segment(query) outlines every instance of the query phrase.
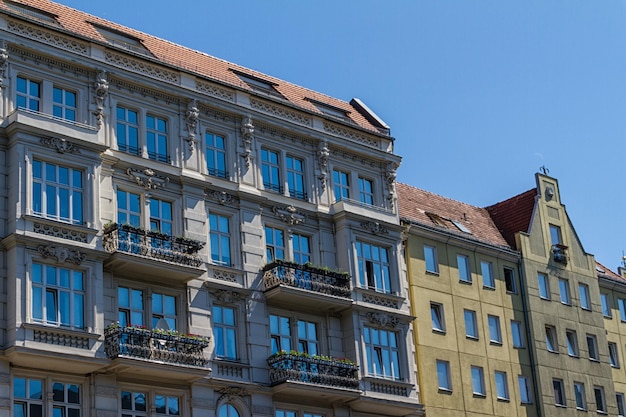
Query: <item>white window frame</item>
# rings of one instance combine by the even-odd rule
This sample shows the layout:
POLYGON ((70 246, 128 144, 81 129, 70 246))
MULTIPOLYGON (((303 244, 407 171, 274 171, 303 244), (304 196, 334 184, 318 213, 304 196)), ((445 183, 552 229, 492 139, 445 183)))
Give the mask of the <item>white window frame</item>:
POLYGON ((533 400, 532 399, 532 394, 530 386, 530 379, 526 376, 522 375, 518 375, 518 384, 520 396, 520 400, 522 404, 532 404, 533 400))
POLYGON ((558 378, 553 378, 552 382, 553 384, 553 390, 555 402, 555 405, 561 407, 566 407, 567 401, 564 384, 563 380, 558 378), (561 400, 559 403, 559 396, 561 400))
POLYGON ((515 348, 520 349, 525 348, 525 342, 524 338, 523 325, 521 321, 515 320, 511 320, 512 345, 514 349, 515 348))
POLYGON ((500 317, 495 315, 488 315, 488 324, 489 332, 490 344, 502 345, 502 335, 500 321, 500 317))
POLYGON ((28 410, 30 404, 37 404, 41 405, 42 415, 47 416, 49 411, 59 408, 63 410, 62 415, 67 415, 67 410, 70 409, 78 410, 81 417, 88 415, 85 411, 88 400, 85 385, 85 380, 81 378, 70 377, 60 374, 53 376, 43 376, 34 372, 24 373, 19 372, 13 375, 11 379, 11 397, 14 411, 17 403, 26 404, 25 416, 30 414, 28 410), (28 391, 30 386, 29 380, 41 382, 40 393, 41 391, 41 398, 27 398, 30 396, 28 391), (26 390, 26 398, 16 397, 17 389, 16 379, 25 380, 26 390), (73 402, 69 395, 68 387, 78 387, 78 402, 73 402), (63 400, 55 399, 55 384, 59 384, 63 385, 63 400), (51 395, 46 394, 51 392, 51 395))
POLYGON ((599 355, 597 338, 596 336, 591 334, 587 334, 586 337, 588 352, 589 356, 589 360, 594 361, 599 361, 599 355))
POLYGON ((610 363, 611 367, 616 368, 620 368, 619 351, 617 343, 612 342, 608 342, 608 347, 610 363))
POLYGON ((365 240, 357 239, 355 243, 355 249, 357 260, 357 273, 359 281, 359 285, 363 288, 371 289, 381 293, 392 294, 396 283, 392 281, 392 265, 393 255, 392 248, 383 244, 375 243, 365 240), (366 247, 369 247, 370 257, 366 255, 366 247), (378 277, 377 270, 383 275, 378 277), (378 259, 376 259, 375 253, 378 253, 378 259))
POLYGON ((432 327, 433 332, 440 333, 446 333, 445 317, 443 304, 435 302, 430 302, 431 321, 432 327))
POLYGON ((481 261, 480 266, 481 264, 481 274, 483 278, 483 287, 489 288, 494 290, 496 285, 495 278, 493 271, 493 267, 492 262, 486 261, 481 261))
POLYGON ((577 410, 587 410, 587 405, 585 387, 584 383, 575 381, 573 384, 574 396, 577 410))
POLYGON ((556 332, 556 328, 550 325, 546 325, 545 327, 546 343, 546 347, 549 352, 555 353, 559 353, 558 338, 556 332))
POLYGON ((497 400, 502 401, 509 401, 510 399, 509 387, 507 373, 503 371, 499 371, 495 370, 494 373, 494 378, 496 389, 496 396, 497 400))
POLYGON ((618 412, 618 417, 625 417, 626 415, 626 404, 625 397, 624 393, 621 393, 617 392, 616 395, 616 400, 618 412))
POLYGON ((577 332, 575 330, 567 329, 566 332, 566 338, 568 353, 569 356, 578 358, 580 356, 577 336, 577 332))
POLYGON ((214 338, 214 354, 216 358, 233 361, 240 361, 239 348, 239 329, 238 331, 239 314, 237 306, 233 305, 227 305, 220 303, 214 303, 212 307, 212 319, 214 338), (232 311, 232 323, 227 322, 224 312, 225 310, 232 311), (229 334, 234 336, 232 347, 229 342, 229 334), (218 322, 218 310, 221 310, 221 318, 218 322), (232 348, 234 354, 228 354, 232 348))
POLYGON ((54 117, 71 122, 76 122, 78 115, 78 93, 74 90, 68 89, 63 86, 58 85, 54 84, 52 90, 52 113, 54 117), (75 102, 73 106, 67 103, 67 93, 73 94, 75 102), (55 98, 55 90, 60 90, 62 97, 61 101, 57 101, 55 98), (54 114, 57 109, 60 111, 61 115, 56 115, 54 114))
POLYGON ((540 272, 537 275, 539 297, 544 300, 551 300, 551 295, 549 279, 548 275, 540 272), (542 294, 542 288, 545 288, 545 293, 542 294))
POLYGON ((435 246, 424 244, 424 256, 425 268, 427 273, 435 274, 439 274, 439 265, 437 251, 437 247, 435 246), (429 255, 432 256, 433 270, 429 269, 429 255))
POLYGON ((229 142, 226 135, 218 133, 208 128, 204 130, 204 160, 206 172, 208 175, 229 180, 229 173, 228 169, 229 165, 229 158, 227 142, 228 144, 229 142), (218 169, 222 158, 223 158, 224 166, 223 170, 218 169), (219 147, 219 141, 223 142, 223 147, 219 147), (209 160, 212 159, 211 163, 213 167, 209 167, 209 160), (211 139, 211 143, 209 143, 209 136, 211 139))
POLYGON ((365 325, 363 342, 365 347, 367 366, 367 374, 374 377, 395 380, 402 380, 402 369, 404 354, 399 343, 400 338, 398 332, 373 326, 365 325), (387 333, 386 339, 388 341, 386 345, 380 343, 381 338, 379 334, 379 343, 374 342, 374 337, 370 333, 375 331, 387 333), (384 362, 383 350, 387 352, 390 359, 388 364, 384 362), (378 362, 380 365, 380 370, 375 369, 378 362))
POLYGON ((590 296, 589 287, 588 285, 583 283, 579 283, 578 285, 580 301, 580 305, 583 310, 591 311, 592 310, 592 306, 590 296))
POLYGON ((478 396, 485 397, 486 395, 486 391, 484 377, 484 371, 482 367, 478 366, 471 366, 470 372, 471 370, 472 390, 474 396, 478 396))
POLYGON ((604 293, 600 293, 601 299, 601 303, 603 316, 606 318, 612 318, 612 312, 610 300, 609 295, 604 293))
POLYGON ((168 324, 170 330, 176 330, 183 333, 186 331, 185 326, 186 321, 183 307, 186 301, 184 297, 184 291, 178 291, 171 288, 153 285, 142 284, 136 281, 122 280, 118 280, 115 287, 116 294, 115 298, 116 312, 118 315, 118 321, 121 325, 124 320, 119 320, 121 312, 128 313, 129 321, 126 325, 140 325, 149 328, 153 328, 153 320, 163 318, 168 324), (164 311, 159 312, 155 307, 154 295, 160 295, 174 298, 175 306, 175 314, 164 311), (134 307, 132 303, 132 291, 138 291, 142 292, 143 305, 141 309, 134 307), (120 288, 124 288, 129 290, 129 308, 120 304, 120 288), (142 323, 137 323, 133 322, 133 312, 141 315, 142 323), (172 323, 175 323, 175 328, 172 329, 172 323))
POLYGON ((230 266, 234 265, 233 252, 231 244, 233 236, 232 229, 232 217, 221 213, 211 211, 208 216, 209 226, 209 235, 210 253, 209 255, 211 263, 224 266, 230 266), (223 230, 223 221, 225 218, 227 230, 223 230), (216 222, 217 227, 211 227, 216 222))
POLYGON ((570 289, 569 280, 568 280, 564 278, 560 278, 558 279, 560 299, 561 304, 571 306, 571 296, 570 289))
POLYGON ((470 261, 468 256, 463 254, 457 254, 457 266, 459 277, 459 281, 463 283, 472 283, 472 274, 470 266, 470 261))
POLYGON ((438 390, 446 392, 452 392, 452 382, 450 372, 450 365, 449 361, 440 360, 436 360, 436 371, 438 379, 438 390))
POLYGON ((479 339, 478 325, 476 312, 473 310, 464 309, 464 319, 466 332, 466 338, 474 339, 475 340, 479 339), (471 319, 468 321, 468 317, 471 319))
POLYGON ((146 112, 143 118, 145 125, 145 146, 148 159, 168 164, 170 163, 170 143, 169 130, 170 123, 167 117, 150 112, 146 112), (154 149, 155 147, 154 155, 150 155, 152 153, 149 149, 151 140, 154 140, 154 149), (165 139, 164 149, 161 149, 159 143, 161 138, 165 139), (152 118, 154 122, 154 126, 149 126, 148 118, 152 118), (159 122, 164 123, 164 130, 159 129, 159 122), (153 139, 149 139, 149 135, 153 135, 153 139))
POLYGON ((48 162, 46 158, 33 157, 30 167, 31 172, 30 205, 32 214, 44 218, 59 221, 64 223, 81 225, 85 223, 85 219, 87 214, 86 205, 88 197, 86 192, 88 184, 87 182, 88 176, 86 170, 69 165, 48 162), (61 214, 63 203, 61 200, 59 190, 66 190, 67 194, 67 210, 70 217, 62 217, 61 214), (53 196, 56 214, 49 214, 48 200, 50 199, 48 192, 48 187, 54 187, 53 196), (68 184, 59 183, 59 169, 66 169, 68 172, 68 184), (41 208, 40 210, 35 210, 35 189, 37 184, 39 185, 38 198, 41 208), (55 175, 55 180, 48 179, 46 166, 54 167, 55 175), (76 216, 74 207, 76 198, 80 199, 80 218, 76 216), (75 185, 74 172, 80 173, 82 185, 79 187, 75 185), (41 178, 35 178, 35 163, 39 164, 41 178))

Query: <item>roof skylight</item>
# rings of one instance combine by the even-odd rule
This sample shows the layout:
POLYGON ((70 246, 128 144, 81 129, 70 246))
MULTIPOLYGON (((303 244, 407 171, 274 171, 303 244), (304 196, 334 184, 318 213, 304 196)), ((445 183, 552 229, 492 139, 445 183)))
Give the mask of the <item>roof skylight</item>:
POLYGON ((245 83, 251 88, 255 91, 279 98, 285 99, 285 97, 274 88, 279 84, 254 76, 250 75, 234 69, 229 69, 233 72, 245 83))
POLYGON ((10 1, 4 0, 2 1, 9 9, 17 14, 21 15, 25 17, 34 19, 40 22, 50 24, 57 26, 61 26, 57 19, 57 15, 50 13, 31 7, 21 4, 14 3, 10 1))
POLYGON ((109 28, 92 23, 92 24, 105 39, 112 45, 126 49, 139 54, 153 56, 150 52, 142 43, 140 39, 125 33, 109 28))

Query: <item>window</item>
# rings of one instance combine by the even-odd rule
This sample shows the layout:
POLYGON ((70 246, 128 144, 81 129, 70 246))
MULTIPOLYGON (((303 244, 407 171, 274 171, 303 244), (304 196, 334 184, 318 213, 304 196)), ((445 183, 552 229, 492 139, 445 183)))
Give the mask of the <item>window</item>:
POLYGON ((373 181, 360 177, 358 178, 359 190, 359 201, 365 204, 372 205, 374 204, 373 181))
POLYGON ((266 249, 266 257, 267 262, 271 262, 275 260, 280 260, 285 259, 285 251, 284 232, 281 230, 267 226, 265 227, 266 249))
POLYGON ((601 293, 601 303, 603 316, 607 318, 611 318, 612 317, 612 313, 610 303, 609 296, 606 294, 601 293))
POLYGON ((208 174, 214 176, 222 178, 228 178, 228 173, 226 169, 226 158, 225 139, 223 136, 207 132, 205 134, 205 155, 208 174))
POLYGON ((586 410, 586 402, 584 384, 580 382, 574 382, 574 391, 576 404, 576 408, 580 410, 586 410))
POLYGON ((582 308, 586 310, 591 310, 591 305, 588 285, 584 284, 579 284, 579 293, 581 309, 582 308))
POLYGON ((48 218, 69 223, 78 224, 83 224, 83 198, 84 192, 83 171, 33 159, 32 168, 32 208, 34 214, 48 218))
POLYGON ((497 399, 502 400, 509 400, 509 393, 507 376, 506 372, 495 371, 495 377, 496 389, 497 399))
POLYGON ((566 339, 567 343, 568 355, 574 357, 579 357, 579 352, 576 332, 573 330, 566 330, 566 339))
POLYGON ((569 281, 565 279, 561 278, 559 278, 558 283, 559 281, 560 300, 562 304, 569 305, 571 304, 570 292, 569 287, 569 281))
POLYGON ((298 351, 307 353, 310 355, 318 355, 318 345, 317 324, 313 322, 302 320, 298 320, 297 324, 298 340, 298 351))
MULTIPOLYGON (((218 411, 218 417, 240 417, 239 413, 235 407, 233 405, 229 404, 224 404, 222 405, 221 405, 218 411)), ((283 414, 279 416, 279 412, 277 409, 276 413, 276 417, 295 417, 296 416, 287 416, 283 414)))
POLYGON ((165 119, 151 115, 146 115, 146 142, 149 158, 160 162, 169 163, 170 161, 168 150, 168 135, 167 122, 165 119))
POLYGON ((34 417, 46 415, 45 411, 50 407, 46 404, 51 401, 52 415, 56 417, 81 417, 81 389, 80 385, 69 383, 32 378, 15 377, 13 380, 13 404, 14 416, 25 417, 34 417), (51 385, 52 396, 47 395, 48 390, 46 387, 48 381, 51 385))
POLYGON ((474 395, 485 396, 486 394, 483 369, 482 367, 475 366, 471 366, 472 387, 474 395))
POLYGON ((308 236, 306 236, 294 233, 292 236, 293 256, 295 262, 299 264, 305 264, 309 262, 311 258, 310 245, 310 240, 308 236))
POLYGON ((547 275, 542 273, 538 273, 538 282, 539 292, 540 298, 548 300, 552 299, 551 298, 548 277, 547 275))
POLYGON ((551 352, 557 353, 558 351, 558 347, 556 333, 556 329, 552 326, 546 326, 545 329, 547 350, 551 352))
POLYGON ((16 107, 18 108, 36 111, 40 111, 40 102, 41 94, 40 83, 29 79, 18 76, 17 78, 16 93, 16 107))
POLYGON ((624 393, 616 393, 616 398, 618 413, 618 417, 622 417, 626 416, 626 409, 625 398, 624 393))
POLYGON ((140 227, 141 223, 141 203, 139 195, 124 191, 118 190, 117 193, 117 202, 118 206, 117 215, 119 224, 128 224, 135 227, 140 227))
POLYGON ((333 176, 334 192, 335 202, 350 198, 350 188, 349 175, 348 173, 336 170, 333 170, 333 176))
POLYGON ((170 330, 178 330, 177 325, 177 304, 175 296, 154 292, 146 298, 143 290, 119 286, 118 289, 118 321, 121 326, 144 326, 147 321, 153 328, 158 327, 166 327, 161 323, 165 322, 170 330), (146 313, 151 315, 145 318, 146 313))
POLYGON ((445 333, 445 325, 444 316, 443 305, 438 303, 432 303, 432 301, 430 305, 431 313, 432 327, 433 331, 445 333))
POLYGON ((292 340, 293 336, 291 330, 291 320, 287 317, 272 314, 270 317, 270 326, 271 344, 272 354, 284 349, 287 353, 292 349, 312 355, 319 355, 319 347, 318 324, 314 322, 300 319, 296 321, 296 338, 292 340), (291 347, 297 345, 297 349, 291 347))
POLYGON ((490 342, 497 344, 502 344, 502 341, 500 325, 500 321, 498 316, 488 315, 488 321, 490 336, 490 342))
POLYGON ((125 108, 126 107, 117 106, 116 111, 116 116, 117 122, 116 126, 117 144, 119 150, 135 155, 140 155, 141 151, 139 147, 139 138, 138 133, 139 129, 138 124, 138 114, 136 111, 125 108))
POLYGON ((553 387, 555 403, 558 406, 566 406, 566 401, 564 388, 563 383, 563 381, 559 379, 553 379, 553 387))
POLYGON ((290 320, 289 318, 276 315, 270 315, 271 350, 273 354, 279 351, 283 350, 288 352, 292 350, 291 345, 291 337, 290 320))
POLYGON ((445 361, 437 360, 436 362, 438 381, 438 386, 439 390, 452 391, 452 387, 450 375, 450 367, 449 362, 445 361))
POLYGON ((177 416, 181 415, 180 404, 180 398, 176 396, 164 395, 156 393, 137 392, 127 391, 121 391, 121 401, 122 417, 135 417, 146 416, 152 408, 157 415, 173 415, 177 416))
POLYGON ((626 321, 626 300, 622 299, 618 299, 618 306, 620 313, 620 317, 621 321, 626 321))
POLYGON ((517 293, 517 285, 516 281, 515 272, 513 269, 504 267, 504 270, 503 268, 506 291, 510 293, 517 293))
POLYGON ((213 329, 215 344, 215 357, 233 360, 237 360, 237 339, 236 335, 237 331, 236 324, 236 311, 234 308, 222 306, 213 306, 213 329))
POLYGON ((297 417, 297 412, 288 410, 278 410, 278 408, 275 412, 275 417, 297 417))
POLYGON ((481 261, 481 272, 483 279, 483 286, 491 288, 495 288, 495 282, 492 271, 492 263, 490 262, 485 261, 481 261))
POLYGON ((280 176, 280 161, 278 152, 265 149, 262 149, 261 154, 262 166, 262 174, 264 189, 272 191, 282 193, 283 189, 280 176))
POLYGON ((550 230, 551 244, 554 245, 562 244, 562 241, 561 228, 558 226, 550 224, 549 227, 550 230))
POLYGON ((397 340, 397 335, 395 332, 368 327, 364 327, 364 339, 366 347, 366 355, 368 366, 368 373, 380 377, 392 379, 401 379, 399 363, 399 350, 397 340))
POLYGON ((32 315, 34 321, 46 324, 81 329, 85 328, 84 315, 85 289, 84 272, 37 263, 32 263, 32 315))
POLYGON ((358 263, 358 269, 360 285, 367 288, 373 289, 380 292, 391 293, 390 268, 387 249, 368 243, 357 241, 356 244, 358 263))
POLYGON ((610 365, 615 368, 619 368, 620 367, 618 351, 617 346, 617 344, 609 341, 608 346, 610 362, 610 365))
POLYGON ((471 274, 469 264, 469 258, 464 255, 457 255, 457 264, 459 275, 460 281, 470 283, 472 282, 471 274))
POLYGON ((476 312, 471 310, 464 310, 465 327, 466 331, 466 337, 476 339, 478 339, 478 332, 476 316, 476 312))
POLYGON ((599 355, 598 351, 597 340, 595 335, 589 335, 589 333, 586 337, 587 344, 589 356, 589 359, 594 361, 598 361, 599 359, 599 355))
POLYGON ((286 156, 286 165, 287 179, 289 194, 291 197, 305 200, 307 199, 307 193, 305 192, 304 173, 304 164, 302 160, 291 156, 286 156))
POLYGON ((524 344, 522 324, 521 321, 511 320, 511 329, 513 345, 514 348, 524 348, 524 344))
POLYGON ((432 246, 424 245, 424 252, 426 271, 433 273, 438 273, 438 261, 436 248, 432 246))
POLYGON ((597 412, 600 413, 607 413, 607 409, 606 404, 604 391, 603 387, 598 386, 594 386, 594 393, 596 405, 597 412))
POLYGON ((530 388, 529 378, 525 376, 519 375, 518 378, 518 383, 520 396, 520 400, 522 404, 527 404, 532 403, 532 400, 530 388))
POLYGON ((76 121, 76 105, 77 107, 76 93, 54 86, 53 89, 53 116, 70 121, 76 121))
POLYGON ((149 203, 150 207, 150 230, 171 236, 173 231, 172 203, 161 200, 155 198, 151 198, 149 203))
POLYGON ((213 213, 209 213, 209 218, 211 254, 211 261, 216 264, 229 266, 232 265, 230 243, 231 239, 230 228, 230 220, 228 217, 213 213))

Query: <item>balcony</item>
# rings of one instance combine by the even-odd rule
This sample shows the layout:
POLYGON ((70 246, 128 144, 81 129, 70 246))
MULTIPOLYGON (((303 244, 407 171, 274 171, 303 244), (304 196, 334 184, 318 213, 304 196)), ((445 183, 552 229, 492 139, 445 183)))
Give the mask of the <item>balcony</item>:
POLYGON ((332 271, 326 269, 305 264, 303 265, 281 260, 277 260, 266 265, 263 269, 263 280, 265 296, 269 301, 287 307, 294 307, 300 310, 308 308, 318 309, 322 308, 329 311, 337 311, 348 307, 352 304, 350 284, 350 277, 348 273, 332 271))
POLYGON ((114 223, 106 226, 103 231, 103 246, 105 251, 113 254, 104 265, 118 273, 172 283, 172 281, 183 283, 201 275, 204 271, 202 258, 196 253, 203 248, 204 243, 184 238, 176 237, 127 225, 119 225, 114 223))
POLYGON ((556 244, 552 246, 551 251, 553 256, 553 260, 558 263, 560 263, 564 265, 567 265, 568 261, 568 257, 567 252, 568 247, 564 245, 560 244, 556 244))
POLYGON ((204 350, 209 344, 209 339, 205 337, 184 335, 174 331, 151 330, 134 326, 130 327, 122 327, 118 325, 113 325, 105 329, 105 355, 114 362, 111 369, 118 373, 141 374, 143 378, 166 378, 185 381, 194 380, 209 374, 208 360, 204 355, 204 350))

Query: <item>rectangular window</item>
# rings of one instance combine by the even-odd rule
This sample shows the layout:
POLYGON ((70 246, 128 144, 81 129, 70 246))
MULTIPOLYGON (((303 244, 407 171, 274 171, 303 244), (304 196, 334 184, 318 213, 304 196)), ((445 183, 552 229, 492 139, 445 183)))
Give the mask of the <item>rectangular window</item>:
POLYGON ((178 330, 177 323, 177 305, 176 296, 153 292, 151 296, 145 297, 144 290, 119 286, 118 289, 118 319, 119 323, 122 327, 129 326, 142 326, 146 325, 146 319, 152 328, 157 328, 174 330, 178 330), (150 316, 145 317, 146 313, 150 316))
POLYGON ((486 394, 484 379, 484 373, 482 367, 475 366, 471 366, 472 387, 474 395, 485 396, 486 394))
POLYGON ((532 398, 531 394, 529 378, 525 376, 519 375, 518 378, 518 383, 520 396, 520 400, 522 404, 528 404, 532 403, 532 398))
MULTIPOLYGON (((297 412, 288 410, 278 410, 278 408, 275 412, 275 417, 297 417, 297 412)), ((235 416, 229 415, 225 415, 225 416, 220 415, 220 417, 237 417, 235 416)))
POLYGON ((522 325, 521 321, 511 320, 511 329, 513 345, 514 348, 524 348, 524 342, 522 325))
POLYGON ((236 311, 233 307, 217 306, 213 306, 213 327, 215 346, 215 357, 233 360, 237 360, 237 339, 236 316, 236 311))
POLYGON ((226 159, 225 140, 223 136, 207 132, 205 134, 205 156, 208 174, 214 176, 222 178, 228 178, 229 175, 226 169, 226 159))
POLYGON ((266 249, 266 259, 268 263, 277 260, 281 260, 285 259, 285 249, 284 234, 283 230, 278 229, 267 226, 265 227, 266 249))
POLYGON ((177 416, 181 415, 180 406, 180 397, 155 394, 151 398, 148 393, 140 392, 122 391, 120 396, 121 400, 122 417, 142 417, 148 415, 149 410, 154 409, 157 415, 173 415, 177 416), (154 403, 151 402, 154 397, 154 403))
POLYGON ((566 330, 566 339, 567 343, 568 355, 574 357, 579 357, 579 351, 576 331, 572 330, 566 330))
POLYGON ((624 393, 616 393, 616 398, 618 413, 618 417, 625 417, 626 415, 626 403, 624 393))
POLYGON ((156 293, 152 293, 151 299, 152 315, 151 319, 152 328, 168 329, 175 330, 177 329, 177 318, 176 297, 171 295, 162 294, 154 292, 156 293))
POLYGON ((280 161, 278 152, 265 149, 262 149, 261 154, 261 162, 262 174, 264 189, 272 191, 282 193, 283 189, 280 174, 280 161))
POLYGON ((291 331, 290 320, 289 318, 276 315, 270 315, 270 325, 271 347, 272 354, 276 353, 282 350, 288 352, 292 350, 291 343, 291 331))
POLYGON ((466 337, 476 339, 479 337, 478 332, 476 316, 476 312, 471 310, 464 310, 465 327, 466 331, 466 337))
POLYGON ((70 121, 76 121, 76 112, 77 108, 76 93, 56 86, 53 89, 53 116, 62 119, 70 121))
POLYGON ((492 263, 490 262, 485 261, 481 261, 481 272, 483 279, 483 286, 491 288, 495 288, 495 282, 494 277, 492 271, 492 263))
POLYGON ((498 316, 488 315, 488 321, 490 336, 490 342, 497 344, 502 344, 502 338, 501 334, 500 321, 498 316))
POLYGON ((612 314, 610 302, 608 294, 601 293, 601 304, 603 316, 607 318, 611 318, 612 314))
POLYGON ((444 314, 443 305, 438 303, 432 303, 431 301, 430 307, 431 313, 432 329, 437 332, 445 333, 445 327, 444 314))
POLYGON ((310 242, 310 237, 294 233, 292 236, 293 256, 295 262, 302 265, 307 263, 311 261, 310 242))
POLYGON ((171 236, 173 235, 173 222, 172 203, 154 198, 150 198, 150 230, 156 232, 171 236))
POLYGON ((605 399, 604 388, 599 386, 594 386, 594 395, 596 404, 596 408, 598 413, 607 413, 607 408, 605 399))
POLYGON ((367 288, 373 289, 380 292, 388 293, 392 293, 390 278, 390 266, 387 249, 379 246, 363 242, 357 241, 356 246, 358 262, 358 269, 360 285, 367 288))
POLYGON ((374 201, 373 182, 370 180, 360 177, 358 178, 359 188, 359 201, 364 204, 373 205, 374 201))
POLYGON ((618 309, 619 307, 620 317, 621 321, 626 321, 626 300, 621 298, 619 299, 618 300, 618 309))
POLYGON ((562 244, 562 241, 561 228, 558 226, 550 224, 549 227, 550 230, 551 244, 554 245, 562 244))
POLYGON ((52 396, 46 395, 48 391, 42 379, 15 377, 13 380, 13 404, 14 416, 25 417, 34 417, 46 415, 43 410, 52 407, 52 416, 67 417, 81 417, 81 389, 80 385, 56 381, 52 381, 52 396), (50 405, 46 404, 50 401, 50 405))
POLYGON ((559 283, 560 299, 561 303, 567 305, 571 305, 571 299, 570 295, 569 282, 567 279, 559 278, 558 283, 559 283))
POLYGON ((464 255, 457 255, 457 264, 459 276, 460 281, 470 283, 472 282, 471 273, 469 263, 469 258, 464 255))
POLYGON ((576 405, 576 408, 580 410, 586 410, 586 397, 585 393, 584 384, 580 382, 574 382, 574 389, 576 405))
POLYGON ((232 265, 230 242, 231 242, 230 225, 230 220, 228 217, 213 213, 209 213, 209 218, 211 254, 211 261, 216 264, 229 266, 232 265))
POLYGON ((40 108, 40 101, 41 95, 40 83, 19 76, 17 77, 16 94, 16 107, 18 108, 30 110, 39 112, 40 108))
POLYGON ((139 141, 138 134, 139 130, 138 121, 138 114, 136 111, 125 108, 126 107, 117 106, 116 111, 116 126, 117 144, 118 150, 135 155, 141 155, 141 151, 139 147, 139 141))
POLYGON ((366 355, 369 374, 385 378, 397 380, 401 378, 399 363, 399 349, 397 341, 397 334, 394 332, 376 328, 364 327, 364 339, 366 347, 366 355))
POLYGON ((81 329, 85 327, 84 317, 85 289, 84 272, 37 263, 32 263, 32 315, 34 321, 50 325, 81 329))
POLYGON ((132 326, 144 326, 144 296, 142 290, 134 289, 123 287, 118 287, 118 321, 121 327, 132 326))
POLYGON ((83 224, 83 198, 84 194, 83 171, 33 159, 32 168, 32 208, 34 214, 48 218, 69 223, 78 224, 83 224))
POLYGON ((509 393, 507 376, 506 372, 495 371, 495 377, 496 389, 497 399, 502 400, 509 400, 509 393))
POLYGON ((452 386, 450 374, 450 366, 448 361, 437 360, 436 362, 438 381, 438 386, 439 390, 452 391, 452 386))
POLYGON ((318 355, 319 352, 318 348, 319 344, 318 340, 317 323, 303 320, 297 320, 298 352, 304 352, 310 355, 318 355))
POLYGON ((542 273, 538 273, 538 282, 539 294, 540 298, 544 299, 549 300, 551 299, 551 295, 549 285, 548 277, 547 275, 542 273))
POLYGON ((560 379, 553 379, 553 390, 554 394, 555 404, 559 406, 566 406, 566 401, 564 388, 563 381, 560 379))
POLYGON ((588 285, 584 284, 579 284, 579 292, 580 302, 581 308, 587 310, 591 310, 591 303, 590 298, 589 289, 588 285))
POLYGON ((349 175, 348 173, 336 170, 333 170, 333 187, 335 202, 350 198, 350 188, 349 175))
POLYGON ((424 245, 424 252, 426 272, 438 273, 438 260, 436 248, 432 246, 424 245))
POLYGON ((141 204, 140 195, 120 190, 117 190, 117 219, 118 223, 123 225, 126 224, 136 227, 140 227, 141 223, 141 204))
POLYGON ((556 333, 556 329, 552 326, 546 326, 545 328, 546 340, 547 350, 551 352, 557 353, 558 351, 558 346, 556 333))
POLYGON ((594 361, 598 361, 599 359, 597 340, 595 335, 589 335, 589 333, 586 337, 587 344, 589 356, 589 359, 594 361))
POLYGON ((619 368, 620 366, 617 343, 609 342, 608 345, 609 355, 610 361, 610 365, 615 368, 619 368))
POLYGON ((290 156, 286 156, 286 167, 288 188, 290 197, 305 200, 307 199, 307 193, 305 192, 304 171, 304 165, 303 160, 290 156))
POLYGON ((151 115, 146 115, 146 144, 149 158, 160 162, 169 163, 170 161, 168 149, 168 135, 167 122, 165 119, 151 115))
POLYGON ((506 291, 510 293, 517 293, 517 285, 515 272, 513 269, 504 267, 506 268, 503 268, 506 291))

